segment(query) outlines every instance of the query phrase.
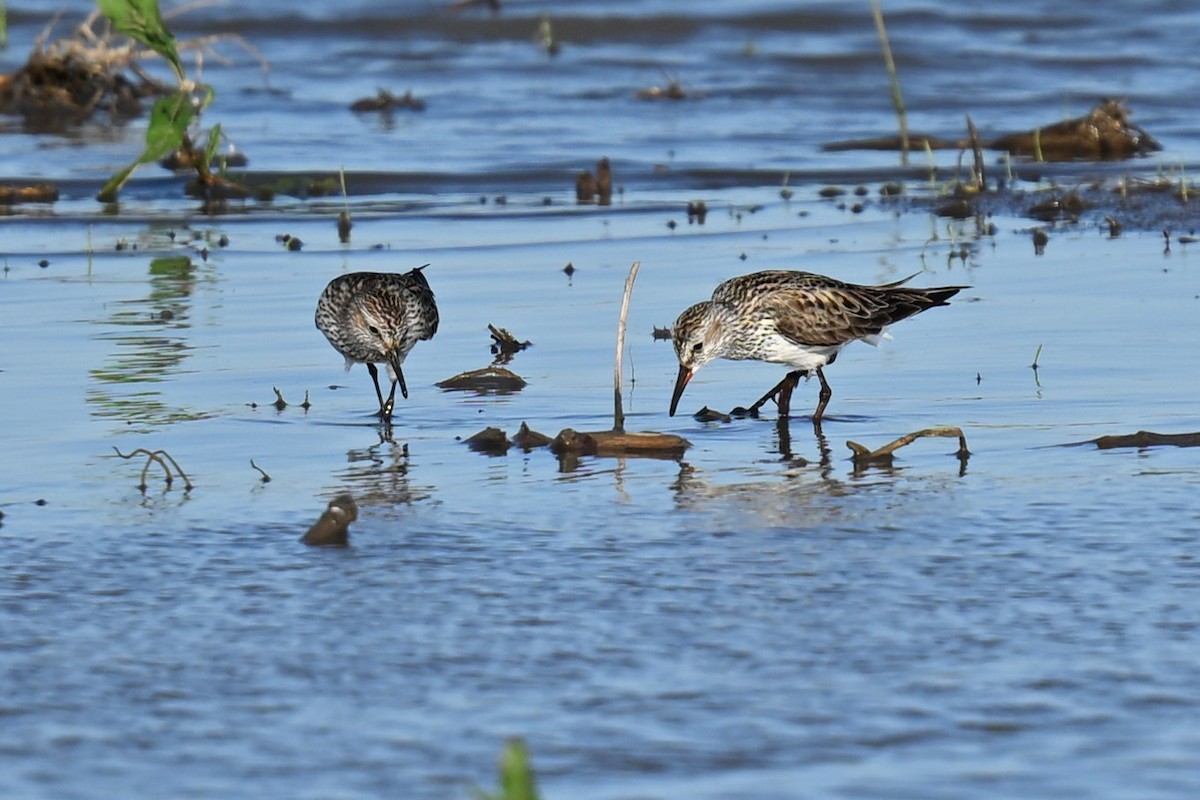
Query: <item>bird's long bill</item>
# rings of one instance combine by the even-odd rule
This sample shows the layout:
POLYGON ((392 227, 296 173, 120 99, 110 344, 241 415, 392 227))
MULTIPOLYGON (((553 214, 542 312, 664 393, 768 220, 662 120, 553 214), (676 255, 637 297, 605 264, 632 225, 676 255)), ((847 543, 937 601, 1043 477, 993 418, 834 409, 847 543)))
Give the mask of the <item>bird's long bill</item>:
POLYGON ((686 386, 693 375, 693 371, 681 364, 679 370, 673 393, 669 411, 669 416, 674 416, 680 399, 686 386))
POLYGON ((401 357, 397 351, 393 351, 389 356, 389 364, 397 379, 401 390, 402 398, 408 399, 408 391, 401 367, 401 357))

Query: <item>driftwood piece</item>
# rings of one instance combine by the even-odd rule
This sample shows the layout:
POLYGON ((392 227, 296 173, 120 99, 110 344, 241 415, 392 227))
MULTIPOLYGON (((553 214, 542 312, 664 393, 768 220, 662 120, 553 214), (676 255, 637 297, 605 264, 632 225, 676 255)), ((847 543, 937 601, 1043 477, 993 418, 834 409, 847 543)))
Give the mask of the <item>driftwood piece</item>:
POLYGON ((676 435, 654 432, 636 432, 612 431, 580 432, 566 427, 550 444, 551 449, 556 455, 639 456, 666 458, 679 458, 685 453, 691 442, 676 435))
POLYGON ((1093 443, 1100 449, 1133 448, 1145 448, 1155 446, 1164 446, 1193 447, 1200 446, 1200 432, 1177 434, 1164 434, 1142 430, 1132 434, 1120 435, 1106 435, 1079 444, 1093 443))
POLYGON ((870 450, 864 446, 852 441, 847 441, 847 446, 853 453, 852 458, 856 465, 862 466, 869 464, 890 464, 893 460, 895 451, 919 438, 928 437, 957 437, 959 441, 959 448, 955 455, 963 460, 969 457, 970 453, 967 447, 965 436, 959 427, 939 427, 925 429, 905 435, 882 447, 875 450, 870 450))

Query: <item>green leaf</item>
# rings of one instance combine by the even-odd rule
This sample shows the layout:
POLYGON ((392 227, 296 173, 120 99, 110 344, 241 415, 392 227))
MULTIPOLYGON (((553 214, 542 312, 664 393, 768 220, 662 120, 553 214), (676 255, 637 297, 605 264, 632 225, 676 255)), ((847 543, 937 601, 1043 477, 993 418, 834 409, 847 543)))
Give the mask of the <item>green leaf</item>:
POLYGON ((146 134, 146 143, 142 155, 134 162, 114 175, 99 192, 98 199, 102 202, 113 202, 121 188, 139 164, 148 163, 159 160, 179 147, 194 116, 194 111, 189 93, 181 92, 161 98, 153 105, 146 134))
POLYGON ((538 794, 526 744, 520 737, 512 737, 507 742, 500 760, 501 783, 504 800, 538 800, 538 794))
POLYGON ((100 11, 110 20, 117 29, 162 55, 172 67, 179 81, 184 81, 184 71, 174 38, 163 22, 157 0, 96 0, 100 11))
POLYGON ((138 161, 145 163, 159 160, 175 150, 181 145, 183 137, 194 117, 194 110, 190 95, 184 91, 158 99, 152 108, 147 132, 145 149, 138 161))
POLYGON ((204 166, 211 171, 221 140, 222 131, 219 122, 209 130, 207 143, 204 152, 205 163, 204 166))

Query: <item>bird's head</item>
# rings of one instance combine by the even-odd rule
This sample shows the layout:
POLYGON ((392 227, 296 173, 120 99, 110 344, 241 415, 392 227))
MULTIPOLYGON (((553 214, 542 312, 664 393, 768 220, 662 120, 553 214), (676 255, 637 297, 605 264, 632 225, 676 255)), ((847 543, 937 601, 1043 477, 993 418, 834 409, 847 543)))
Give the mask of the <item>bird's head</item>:
POLYGON ((726 328, 717 307, 710 300, 691 306, 679 315, 672 329, 672 340, 680 366, 670 407, 670 413, 673 417, 685 387, 697 370, 712 360, 722 356, 726 328))

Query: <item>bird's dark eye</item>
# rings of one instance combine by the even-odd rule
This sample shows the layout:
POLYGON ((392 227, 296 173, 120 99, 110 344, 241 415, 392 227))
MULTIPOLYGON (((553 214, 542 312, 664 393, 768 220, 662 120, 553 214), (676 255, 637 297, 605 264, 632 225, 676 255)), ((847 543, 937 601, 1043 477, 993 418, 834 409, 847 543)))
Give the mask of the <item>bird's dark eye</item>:
POLYGON ((692 348, 693 353, 700 353, 703 349, 703 342, 697 342, 692 348))
POLYGON ((380 332, 378 328, 374 326, 368 326, 368 329, 371 334, 375 336, 379 336, 380 332))

